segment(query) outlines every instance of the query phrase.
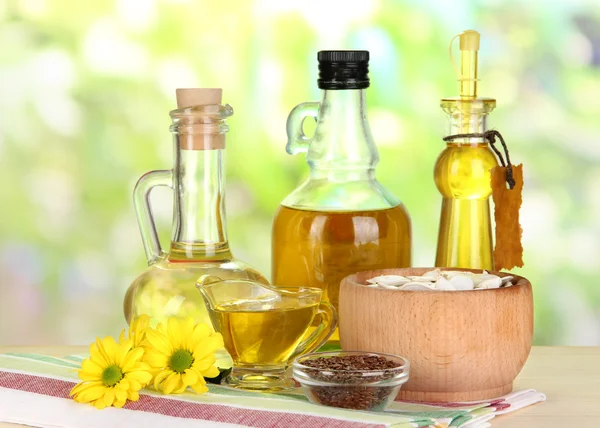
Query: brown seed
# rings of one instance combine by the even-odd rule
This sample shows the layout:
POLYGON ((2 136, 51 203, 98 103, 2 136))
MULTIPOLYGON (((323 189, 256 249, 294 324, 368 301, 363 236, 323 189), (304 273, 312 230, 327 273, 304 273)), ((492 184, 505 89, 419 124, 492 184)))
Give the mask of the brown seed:
POLYGON ((394 377, 397 371, 391 370, 402 365, 382 357, 368 354, 351 355, 328 357, 323 357, 302 361, 303 365, 312 368, 306 370, 307 374, 316 380, 348 385, 340 386, 336 385, 330 386, 314 386, 308 387, 308 392, 313 400, 324 405, 336 407, 360 410, 372 410, 384 407, 390 394, 395 387, 375 386, 369 384, 394 377))

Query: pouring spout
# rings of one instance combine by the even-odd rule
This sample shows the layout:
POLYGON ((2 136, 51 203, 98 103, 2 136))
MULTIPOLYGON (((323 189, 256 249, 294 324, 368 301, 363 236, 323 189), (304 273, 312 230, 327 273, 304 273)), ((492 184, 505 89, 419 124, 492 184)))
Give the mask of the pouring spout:
POLYGON ((223 282, 223 279, 217 276, 213 275, 203 275, 197 280, 196 287, 201 294, 205 302, 209 307, 214 308, 216 305, 211 290, 210 290, 212 285, 223 282))

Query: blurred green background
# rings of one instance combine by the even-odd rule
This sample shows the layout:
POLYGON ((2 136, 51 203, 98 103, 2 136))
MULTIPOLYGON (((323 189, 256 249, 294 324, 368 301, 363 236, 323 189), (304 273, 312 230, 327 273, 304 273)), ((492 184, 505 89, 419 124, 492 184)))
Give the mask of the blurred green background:
MULTIPOLYGON (((514 163, 524 163, 526 174, 522 220, 526 267, 515 272, 530 279, 535 288, 535 344, 600 344, 600 8, 591 1, 364 1, 324 0, 286 1, 270 0, 209 2, 177 0, 0 0, 0 295, 0 344, 85 344, 97 335, 116 334, 124 325, 122 301, 126 288, 146 265, 132 205, 132 189, 138 177, 150 169, 169 169, 173 163, 168 111, 175 108, 175 87, 224 87, 224 100, 235 108, 228 137, 227 204, 230 241, 235 254, 269 275, 271 219, 279 203, 308 173, 303 157, 285 155, 285 123, 288 112, 301 101, 318 100, 316 51, 323 49, 368 49, 371 53, 371 87, 368 91, 369 119, 382 158, 377 171, 380 181, 400 197, 412 214, 414 233, 414 265, 432 266, 441 201, 432 179, 434 161, 441 150, 447 120, 439 108, 439 98, 457 95, 457 83, 448 58, 448 44, 453 35, 471 27, 483 33, 480 55, 480 95, 498 98, 498 109, 490 116, 490 125, 505 134, 514 163)), ((152 198, 162 238, 169 240, 172 204, 170 190, 156 189, 152 198)))

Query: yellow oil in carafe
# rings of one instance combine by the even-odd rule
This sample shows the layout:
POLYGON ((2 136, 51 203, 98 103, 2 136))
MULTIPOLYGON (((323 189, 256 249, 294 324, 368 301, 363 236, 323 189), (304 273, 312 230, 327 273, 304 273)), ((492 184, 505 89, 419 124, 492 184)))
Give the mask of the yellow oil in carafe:
POLYGON ((478 267, 484 269, 493 269, 490 215, 488 199, 491 193, 490 182, 490 170, 497 165, 494 155, 486 143, 449 143, 436 162, 434 177, 436 185, 443 197, 436 260, 436 266, 478 267))
MULTIPOLYGON (((280 285, 317 287, 323 289, 323 299, 330 302, 338 309, 340 283, 344 277, 361 271, 386 268, 409 267, 411 259, 411 230, 409 216, 403 205, 383 210, 344 212, 313 211, 291 208, 281 205, 275 217, 273 231, 273 284, 280 285)), ((337 328, 330 341, 340 340, 337 328)))
POLYGON ((124 301, 124 309, 126 320, 130 322, 142 314, 152 314, 152 325, 166 321, 170 316, 191 317, 198 323, 205 323, 212 326, 203 301, 195 285, 199 277, 206 275, 213 275, 225 279, 246 279, 264 283, 269 283, 259 272, 242 262, 230 259, 215 261, 174 262, 167 260, 159 261, 148 268, 133 282, 126 294, 124 301))

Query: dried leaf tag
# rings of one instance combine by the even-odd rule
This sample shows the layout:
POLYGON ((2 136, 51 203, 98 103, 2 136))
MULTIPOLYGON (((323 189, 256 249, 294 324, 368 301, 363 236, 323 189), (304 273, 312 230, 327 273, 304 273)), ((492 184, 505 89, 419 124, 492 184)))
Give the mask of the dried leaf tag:
POLYGON ((523 166, 521 164, 517 166, 512 165, 512 177, 514 178, 515 184, 513 189, 507 188, 507 167, 499 166, 494 167, 491 171, 491 179, 492 195, 495 206, 494 213, 496 226, 495 231, 495 238, 494 259, 496 271, 505 270, 523 266, 523 249, 521 240, 522 236, 522 229, 519 222, 519 212, 522 202, 523 176, 523 166))

